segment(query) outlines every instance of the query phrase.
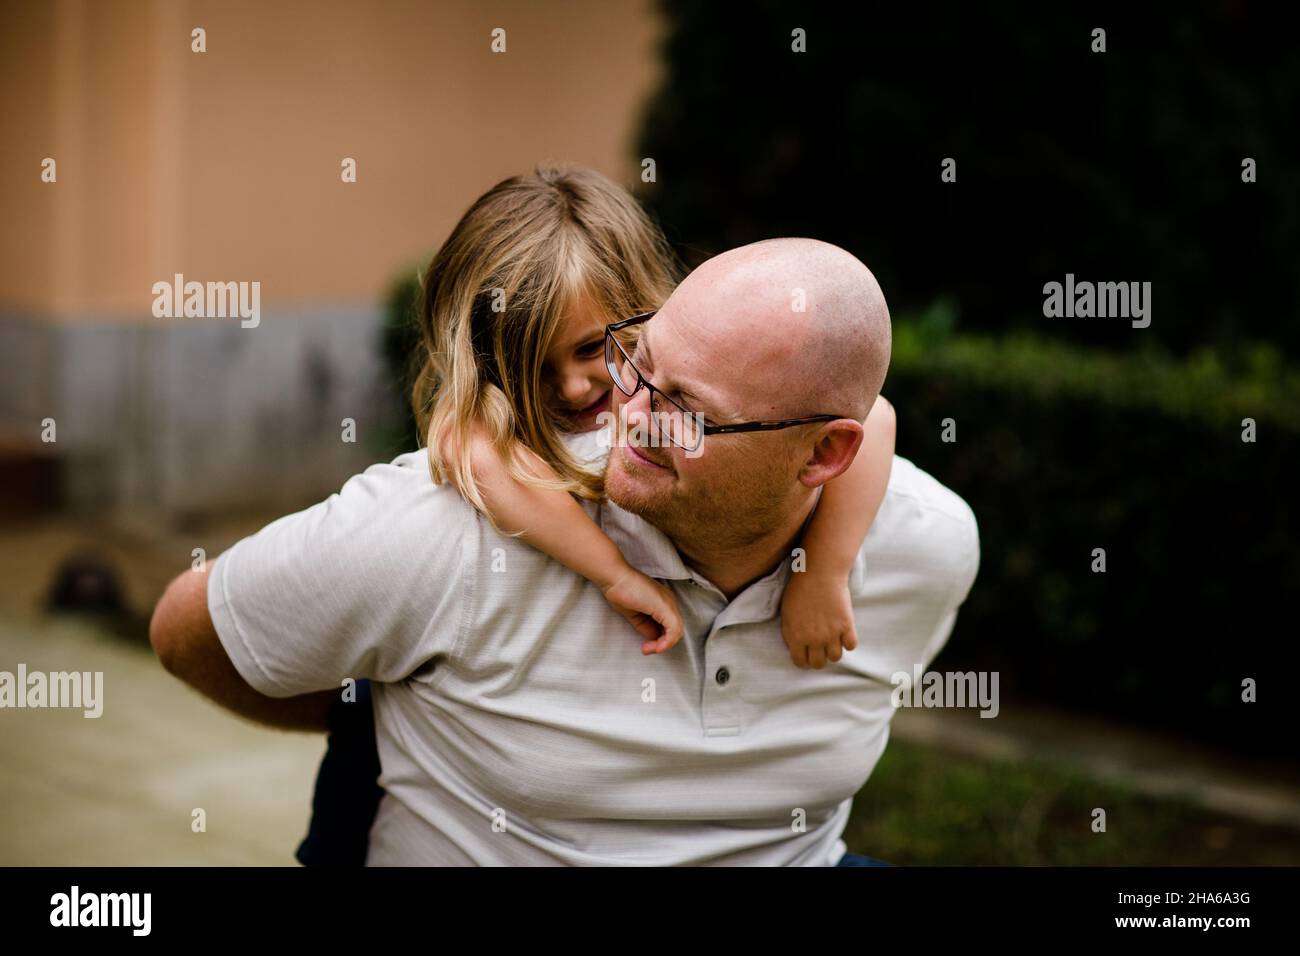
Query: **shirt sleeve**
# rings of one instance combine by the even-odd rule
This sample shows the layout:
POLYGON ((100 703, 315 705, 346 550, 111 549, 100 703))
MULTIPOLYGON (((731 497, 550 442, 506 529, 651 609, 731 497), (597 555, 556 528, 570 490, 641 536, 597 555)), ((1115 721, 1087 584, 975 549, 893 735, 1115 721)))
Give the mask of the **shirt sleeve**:
POLYGON ((872 679, 887 681, 899 671, 911 674, 918 664, 924 670, 947 643, 962 605, 970 592, 978 572, 980 555, 977 520, 967 502, 904 459, 896 457, 887 498, 861 550, 850 584, 856 607, 865 613, 866 626, 859 626, 859 648, 842 659, 872 679))
POLYGON ((959 609, 968 596, 978 572, 980 557, 977 521, 972 510, 962 501, 957 516, 959 526, 952 536, 953 543, 951 569, 952 586, 941 608, 940 618, 921 655, 922 668, 927 667, 945 645, 954 627, 959 609))
POLYGON ((422 451, 397 457, 392 463, 373 465, 319 504, 280 519, 235 544, 214 561, 208 580, 208 606, 217 634, 237 670, 252 687, 267 696, 282 697, 339 687, 345 678, 397 682, 455 647, 462 627, 465 581, 475 564, 462 553, 468 542, 469 508, 451 487, 433 485, 422 451))

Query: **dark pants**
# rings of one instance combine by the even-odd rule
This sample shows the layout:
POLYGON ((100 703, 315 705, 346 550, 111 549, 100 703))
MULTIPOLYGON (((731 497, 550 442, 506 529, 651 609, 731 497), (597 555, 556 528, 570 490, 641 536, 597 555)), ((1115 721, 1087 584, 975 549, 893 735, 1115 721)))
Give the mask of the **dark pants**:
POLYGON ((327 750, 318 772, 312 803, 312 815, 307 834, 297 850, 296 857, 303 866, 363 866, 366 859, 369 835, 383 791, 378 784, 380 765, 376 740, 370 682, 362 679, 356 685, 355 702, 335 701, 328 718, 327 750))
POLYGON ((872 858, 856 854, 846 853, 835 866, 840 867, 892 867, 892 864, 872 858))
MULTIPOLYGON (((312 816, 307 834, 297 850, 296 857, 303 866, 363 866, 366 859, 369 835, 383 790, 378 784, 380 765, 376 741, 370 681, 360 679, 356 686, 356 701, 345 703, 341 698, 335 702, 329 713, 327 750, 318 772, 312 803, 312 816)), ((836 866, 892 866, 887 863, 856 854, 845 854, 836 866)))

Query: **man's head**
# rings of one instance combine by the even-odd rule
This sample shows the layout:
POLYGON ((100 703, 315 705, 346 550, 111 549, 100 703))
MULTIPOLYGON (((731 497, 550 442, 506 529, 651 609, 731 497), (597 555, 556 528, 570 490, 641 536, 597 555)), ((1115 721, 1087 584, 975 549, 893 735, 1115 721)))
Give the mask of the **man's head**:
MULTIPOLYGON (((844 249, 811 239, 774 239, 731 250, 702 264, 679 286, 655 316, 644 325, 633 361, 648 381, 710 424, 837 415, 837 420, 753 433, 706 435, 695 457, 676 447, 613 448, 606 474, 606 495, 617 504, 646 518, 680 544, 707 539, 732 548, 772 533, 808 503, 818 487, 846 470, 858 451, 864 422, 884 381, 890 354, 890 319, 883 295, 869 269, 844 249)), ((625 402, 632 421, 648 412, 649 393, 644 388, 625 402)))

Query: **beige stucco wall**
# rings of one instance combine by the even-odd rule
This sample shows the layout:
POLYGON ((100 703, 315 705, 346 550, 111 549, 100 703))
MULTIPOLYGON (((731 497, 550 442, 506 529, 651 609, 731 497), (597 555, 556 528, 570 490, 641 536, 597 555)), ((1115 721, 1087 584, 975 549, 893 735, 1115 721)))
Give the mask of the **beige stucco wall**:
POLYGON ((312 0, 8 0, 0 9, 0 93, 6 142, 0 153, 0 203, 5 211, 0 259, 0 306, 13 312, 76 321, 150 319, 151 284, 181 271, 190 280, 261 281, 263 308, 372 300, 381 295, 395 268, 436 246, 471 199, 493 183, 542 159, 566 159, 589 164, 630 185, 638 169, 629 149, 640 105, 656 77, 657 14, 649 1, 542 0, 312 0), (40 162, 49 155, 58 162, 58 184, 40 182, 40 162), (192 53, 190 31, 198 25, 207 31, 207 53, 192 53), (358 160, 358 183, 340 182, 342 158, 358 160), (507 52, 490 52, 492 28, 506 28, 507 52))
POLYGON ((659 16, 649 0, 6 0, 0 7, 0 210, 0 499, 20 501, 6 482, 19 464, 56 458, 60 502, 95 510, 119 506, 181 511, 307 503, 370 463, 391 412, 389 379, 376 348, 385 295, 395 275, 430 255, 473 199, 500 179, 550 159, 581 162, 633 186, 640 166, 630 150, 642 103, 656 81, 659 16), (260 283, 260 326, 245 330, 235 318, 153 318, 153 285, 178 273, 190 281, 260 283), (346 156, 357 160, 358 182, 343 183, 340 163, 346 156), (40 181, 44 158, 57 160, 57 183, 40 181), (191 52, 191 30, 206 29, 206 53, 191 52), (490 51, 495 27, 506 30, 506 53, 490 51), (356 444, 341 441, 342 420, 356 421, 356 444))

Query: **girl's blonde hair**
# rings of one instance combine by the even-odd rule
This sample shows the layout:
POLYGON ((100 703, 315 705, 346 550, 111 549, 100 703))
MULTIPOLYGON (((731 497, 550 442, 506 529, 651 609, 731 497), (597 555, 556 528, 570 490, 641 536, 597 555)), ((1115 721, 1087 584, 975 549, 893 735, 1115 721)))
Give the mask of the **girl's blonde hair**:
POLYGON ((425 358, 412 388, 411 400, 417 427, 427 446, 434 481, 450 481, 476 509, 487 511, 474 476, 470 452, 471 425, 483 429, 515 480, 560 489, 592 501, 602 496, 602 478, 584 469, 561 441, 562 422, 547 404, 543 390, 545 357, 565 318, 584 305, 613 321, 660 306, 680 278, 680 267, 665 238, 629 193, 592 169, 568 166, 542 168, 498 183, 469 208, 431 262, 423 279, 418 316, 425 358), (557 481, 544 481, 529 474, 516 454, 520 444, 532 450, 556 473, 557 481))

